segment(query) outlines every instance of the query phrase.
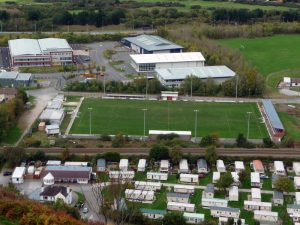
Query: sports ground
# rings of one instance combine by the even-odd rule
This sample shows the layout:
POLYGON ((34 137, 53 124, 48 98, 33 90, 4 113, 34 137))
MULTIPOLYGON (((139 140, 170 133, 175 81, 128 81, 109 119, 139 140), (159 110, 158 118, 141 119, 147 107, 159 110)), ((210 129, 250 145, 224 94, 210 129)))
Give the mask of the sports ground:
POLYGON ((185 102, 179 101, 175 102, 157 101, 131 100, 109 100, 91 99, 87 98, 83 102, 81 106, 77 117, 74 122, 70 132, 72 134, 88 134, 90 130, 90 110, 87 108, 92 108, 91 113, 91 126, 92 134, 116 134, 121 132, 130 135, 143 135, 144 125, 144 113, 142 109, 146 108, 146 136, 149 130, 170 130, 191 131, 194 136, 195 122, 195 114, 194 110, 198 110, 197 136, 204 136, 209 134, 216 133, 222 138, 236 138, 239 133, 247 134, 247 112, 252 112, 250 119, 250 127, 249 138, 263 138, 268 136, 264 123, 262 121, 260 113, 255 103, 226 103, 204 102, 185 102))

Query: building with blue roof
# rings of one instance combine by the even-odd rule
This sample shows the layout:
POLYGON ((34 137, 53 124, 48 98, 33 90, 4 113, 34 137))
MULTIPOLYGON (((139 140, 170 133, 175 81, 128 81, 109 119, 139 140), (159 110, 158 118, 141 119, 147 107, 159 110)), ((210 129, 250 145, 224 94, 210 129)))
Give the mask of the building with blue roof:
POLYGON ((166 210, 149 209, 145 208, 141 208, 140 210, 143 215, 144 216, 150 219, 154 219, 155 220, 159 219, 163 219, 163 218, 167 212, 166 210))
POLYGON ((28 73, 22 73, 11 71, 10 72, 6 71, 2 71, 0 74, 0 85, 6 87, 27 87, 31 85, 33 81, 33 77, 32 74, 28 73))

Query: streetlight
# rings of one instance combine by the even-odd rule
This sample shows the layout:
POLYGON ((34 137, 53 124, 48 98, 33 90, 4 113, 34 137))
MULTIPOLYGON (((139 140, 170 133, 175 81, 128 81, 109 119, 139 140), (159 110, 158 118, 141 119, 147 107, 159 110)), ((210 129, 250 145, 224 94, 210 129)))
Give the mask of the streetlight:
POLYGON ((236 85, 235 90, 236 88, 235 92, 237 93, 235 93, 236 97, 235 95, 236 99, 236 103, 237 102, 238 92, 238 75, 236 75, 236 85))
POLYGON ((249 133, 250 121, 250 117, 252 113, 253 112, 247 112, 248 117, 248 121, 247 134, 247 141, 249 138, 249 133))
POLYGON ((190 97, 192 97, 192 92, 193 86, 192 81, 193 77, 191 75, 190 79, 191 77, 191 82, 190 93, 191 91, 190 97))
POLYGON ((147 99, 148 93, 148 89, 147 91, 148 87, 148 77, 146 73, 145 77, 146 75, 146 90, 145 91, 146 95, 146 99, 145 100, 147 99))
POLYGON ((90 116, 90 122, 89 120, 90 124, 90 136, 91 134, 91 114, 92 108, 88 108, 90 116))
POLYGON ((196 136, 197 128, 197 124, 198 114, 199 110, 194 110, 195 114, 195 132, 194 136, 195 134, 194 140, 196 143, 196 139, 197 135, 196 136))
POLYGON ((146 127, 145 129, 146 123, 146 111, 149 110, 145 108, 141 110, 144 112, 144 141, 146 137, 146 127))

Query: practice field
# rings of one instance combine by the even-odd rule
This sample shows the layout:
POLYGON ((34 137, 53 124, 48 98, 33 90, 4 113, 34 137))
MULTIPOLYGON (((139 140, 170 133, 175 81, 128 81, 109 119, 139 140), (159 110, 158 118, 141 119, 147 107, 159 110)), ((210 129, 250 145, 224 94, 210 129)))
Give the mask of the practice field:
POLYGON ((300 35, 276 35, 276 36, 260 38, 249 39, 241 38, 233 39, 229 39, 219 40, 220 43, 239 50, 253 66, 258 68, 257 69, 265 76, 269 75, 268 74, 289 69, 296 69, 300 68, 300 35))
POLYGON ((229 138, 236 138, 239 133, 247 134, 247 112, 252 112, 250 119, 250 138, 262 138, 268 136, 265 126, 262 122, 261 116, 255 103, 222 103, 186 102, 145 101, 141 100, 113 100, 85 99, 82 104, 77 117, 71 129, 70 133, 75 134, 88 134, 90 127, 90 110, 87 108, 92 108, 91 113, 92 134, 116 134, 122 132, 129 135, 143 135, 144 113, 141 109, 145 108, 149 110, 146 111, 146 134, 148 134, 148 130, 171 130, 192 131, 194 136, 195 122, 195 114, 194 110, 198 110, 197 136, 204 136, 213 133, 218 133, 220 137, 229 138))

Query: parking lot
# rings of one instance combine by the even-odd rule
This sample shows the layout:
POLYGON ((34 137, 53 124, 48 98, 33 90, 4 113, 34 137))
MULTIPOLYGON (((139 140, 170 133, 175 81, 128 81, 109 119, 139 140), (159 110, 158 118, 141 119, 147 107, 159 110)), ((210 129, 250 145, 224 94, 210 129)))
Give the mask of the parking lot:
POLYGON ((10 65, 9 56, 9 51, 8 47, 4 47, 0 48, 0 68, 2 69, 9 70, 11 69, 10 65))

